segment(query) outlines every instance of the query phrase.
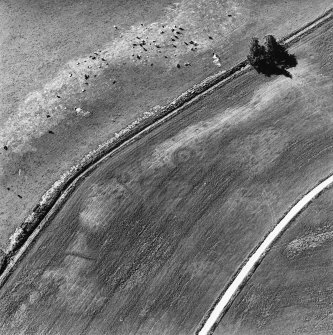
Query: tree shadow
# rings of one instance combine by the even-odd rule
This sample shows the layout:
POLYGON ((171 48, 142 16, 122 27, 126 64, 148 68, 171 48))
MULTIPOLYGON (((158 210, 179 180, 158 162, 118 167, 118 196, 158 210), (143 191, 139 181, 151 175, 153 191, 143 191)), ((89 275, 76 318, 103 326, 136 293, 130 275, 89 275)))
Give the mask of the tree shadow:
POLYGON ((250 49, 250 53, 248 56, 249 63, 251 64, 258 73, 261 73, 268 77, 275 75, 283 75, 287 77, 292 79, 292 75, 287 69, 297 66, 296 56, 292 54, 289 54, 284 45, 278 43, 272 35, 268 35, 266 38, 266 47, 260 45, 257 38, 253 38, 251 44, 250 49))
POLYGON ((259 74, 260 73, 261 73, 268 77, 270 77, 273 75, 284 75, 284 76, 292 79, 292 75, 286 68, 278 66, 274 64, 264 64, 260 66, 255 68, 259 74))

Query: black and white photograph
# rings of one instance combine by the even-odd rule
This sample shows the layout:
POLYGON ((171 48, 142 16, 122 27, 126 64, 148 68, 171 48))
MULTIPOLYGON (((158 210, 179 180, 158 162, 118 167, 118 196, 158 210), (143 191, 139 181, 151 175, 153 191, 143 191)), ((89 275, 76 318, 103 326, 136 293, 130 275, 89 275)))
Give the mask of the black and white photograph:
POLYGON ((333 0, 0 0, 0 335, 333 335, 333 0))

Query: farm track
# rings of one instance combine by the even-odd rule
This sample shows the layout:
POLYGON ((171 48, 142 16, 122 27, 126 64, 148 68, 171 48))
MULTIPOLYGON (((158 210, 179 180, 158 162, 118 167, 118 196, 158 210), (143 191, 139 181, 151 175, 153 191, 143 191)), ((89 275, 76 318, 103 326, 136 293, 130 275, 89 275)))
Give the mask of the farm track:
MULTIPOLYGON (((180 113, 184 108, 193 103, 198 101, 222 86, 248 72, 250 69, 247 61, 245 60, 224 73, 218 73, 209 77, 201 83, 196 85, 184 93, 167 106, 163 107, 158 111, 134 122, 109 141, 84 157, 80 164, 73 167, 44 194, 40 202, 35 207, 33 211, 15 232, 5 253, 0 259, 0 288, 14 268, 16 263, 28 249, 30 244, 37 236, 47 222, 53 218, 83 179, 101 164, 105 160, 174 117, 180 113)), ((333 9, 329 9, 326 13, 299 29, 281 39, 288 47, 292 46, 302 38, 332 19, 333 9)))
POLYGON ((333 182, 333 174, 323 181, 312 190, 299 200, 277 224, 274 228, 263 240, 239 269, 235 275, 230 281, 221 295, 215 302, 213 307, 207 314, 196 333, 198 335, 208 335, 213 334, 220 320, 230 307, 242 289, 246 284, 269 251, 272 246, 278 239, 298 215, 307 208, 309 204, 325 190, 332 186, 333 182))

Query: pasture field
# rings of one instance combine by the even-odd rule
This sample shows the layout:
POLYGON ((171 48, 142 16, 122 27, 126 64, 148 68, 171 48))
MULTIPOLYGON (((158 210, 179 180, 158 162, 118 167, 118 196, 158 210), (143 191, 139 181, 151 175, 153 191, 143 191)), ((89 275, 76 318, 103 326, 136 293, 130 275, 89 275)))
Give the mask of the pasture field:
POLYGON ((0 248, 6 248, 8 238, 36 204, 42 195, 61 175, 86 154, 139 116, 157 106, 166 104, 185 90, 209 75, 231 67, 247 55, 249 39, 255 35, 260 37, 269 33, 282 37, 323 13, 332 3, 328 0, 303 0, 301 6, 299 1, 227 0, 183 0, 176 4, 170 1, 94 0, 71 1, 35 0, 1 0, 0 5, 1 78, 0 86, 0 248), (214 65, 212 55, 215 51, 220 57, 221 68, 214 65))
POLYGON ((330 21, 301 40, 291 50, 297 57, 299 65, 291 71, 293 79, 282 76, 267 78, 251 71, 216 90, 194 104, 184 108, 182 113, 104 162, 83 181, 41 234, 0 291, 0 329, 2 334, 169 334, 192 334, 220 292, 242 262, 292 205, 332 171, 333 156, 332 103, 332 37, 333 25, 330 21))
POLYGON ((333 226, 332 222, 333 206, 333 189, 331 188, 318 197, 295 221, 292 225, 282 236, 264 260, 221 321, 214 334, 218 335, 241 334, 255 335, 268 334, 277 334, 314 335, 331 334, 333 330, 332 316, 333 312, 332 308, 333 290, 332 284, 333 226))

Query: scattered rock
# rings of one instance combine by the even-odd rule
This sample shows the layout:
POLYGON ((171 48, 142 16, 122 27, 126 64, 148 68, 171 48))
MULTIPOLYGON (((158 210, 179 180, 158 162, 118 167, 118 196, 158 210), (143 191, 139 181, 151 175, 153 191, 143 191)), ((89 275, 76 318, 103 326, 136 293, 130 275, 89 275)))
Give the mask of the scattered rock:
POLYGON ((90 115, 91 113, 89 111, 85 111, 81 108, 76 108, 75 110, 77 114, 77 115, 86 117, 90 115))
POLYGON ((213 54, 213 63, 219 67, 221 67, 220 59, 218 55, 214 53, 213 54))

